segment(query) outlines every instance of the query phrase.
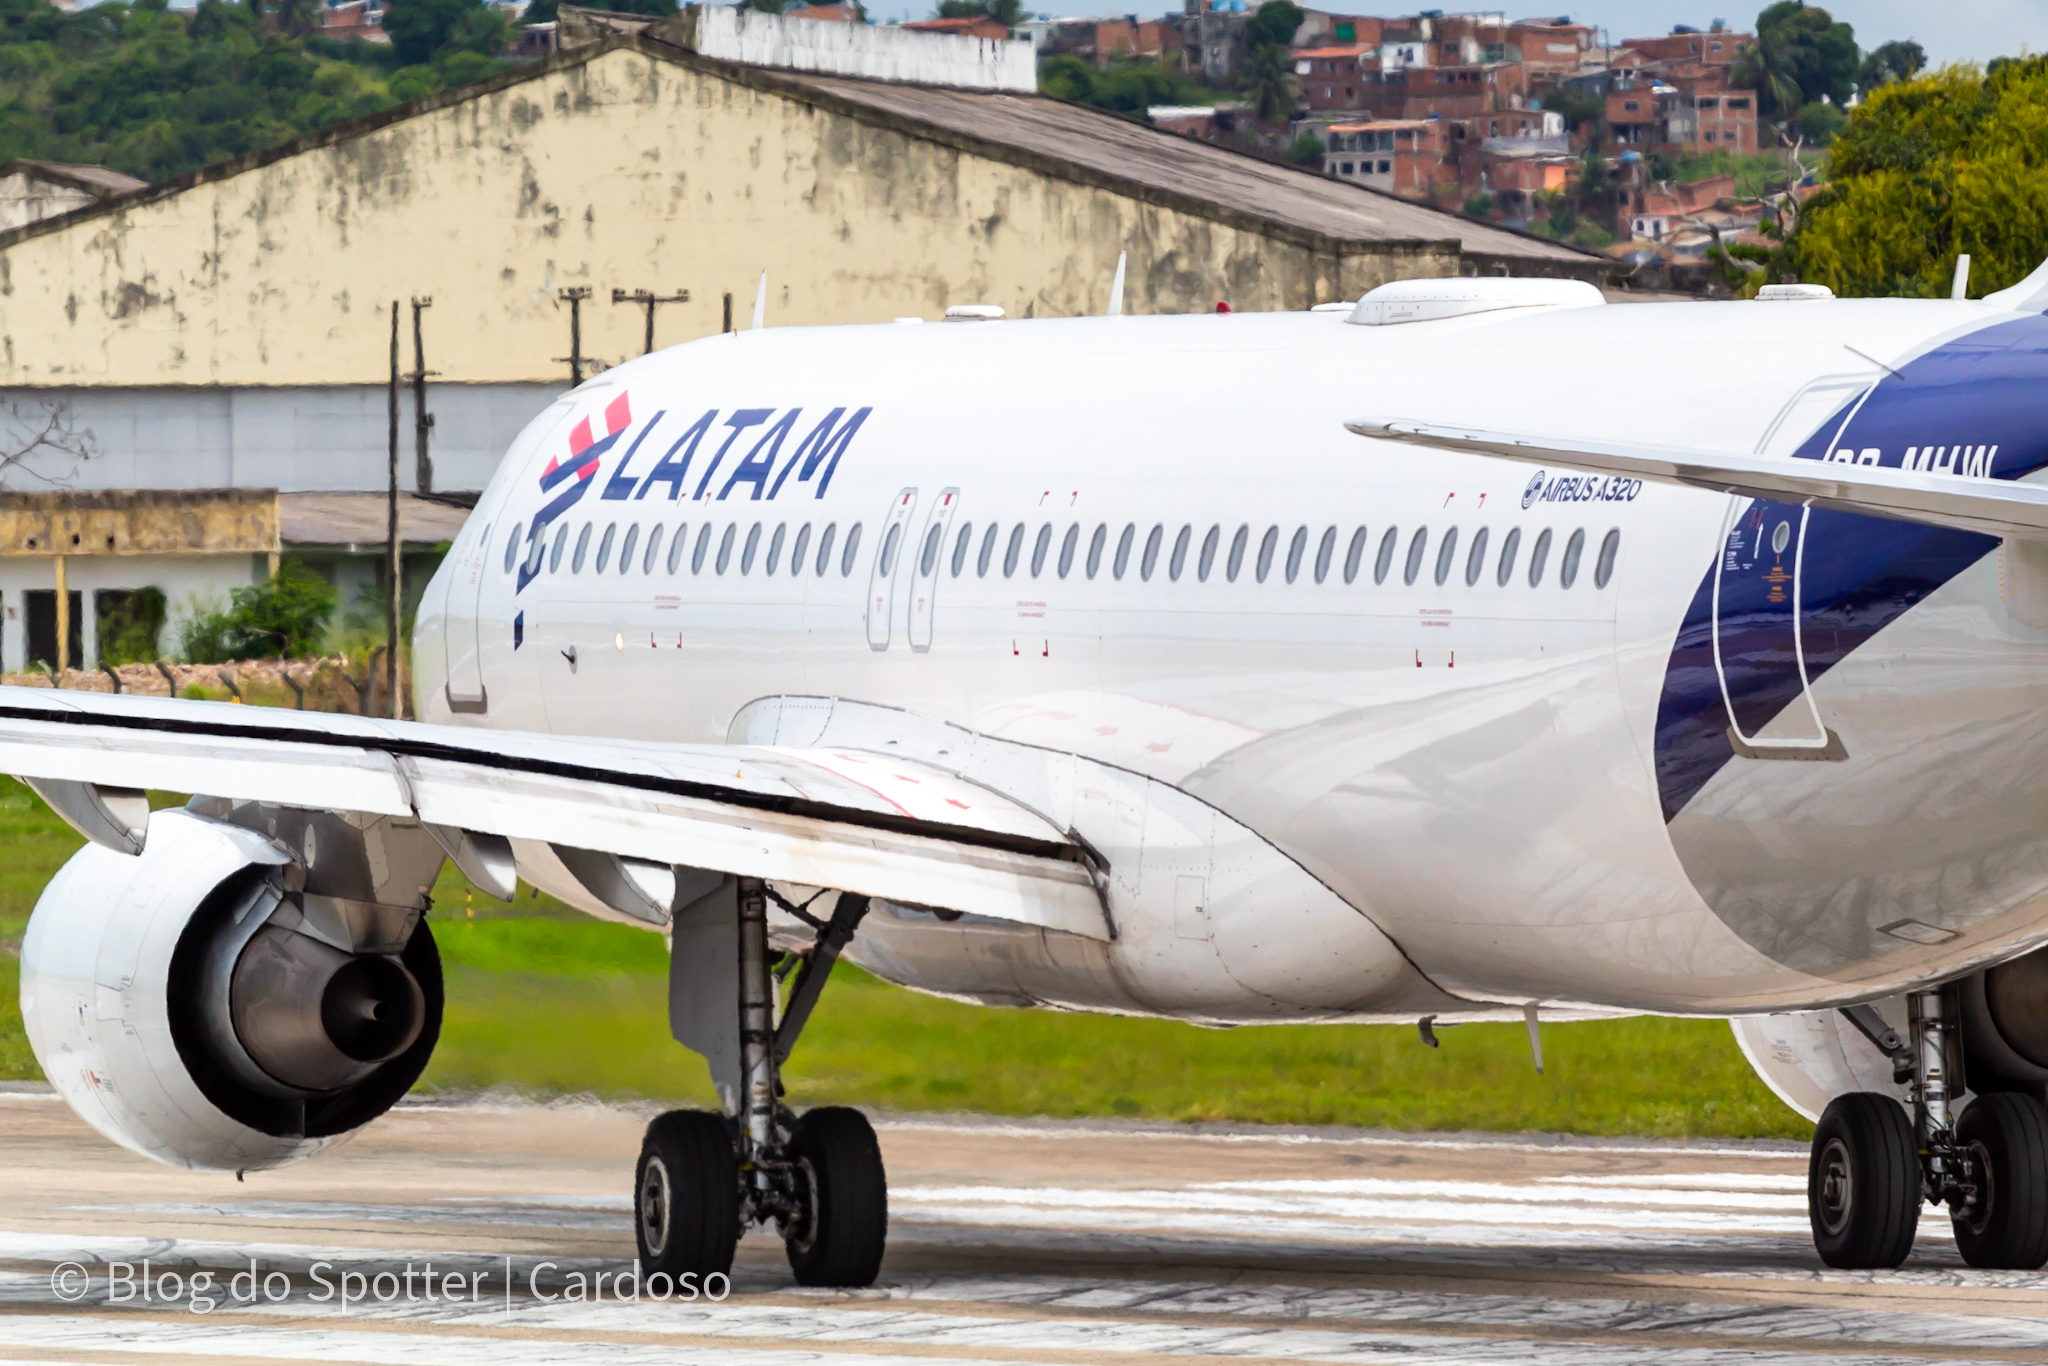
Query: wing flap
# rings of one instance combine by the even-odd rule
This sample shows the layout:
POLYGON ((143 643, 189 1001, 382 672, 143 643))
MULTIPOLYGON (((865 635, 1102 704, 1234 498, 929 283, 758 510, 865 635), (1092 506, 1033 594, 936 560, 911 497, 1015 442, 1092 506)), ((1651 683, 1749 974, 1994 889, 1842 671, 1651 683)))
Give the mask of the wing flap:
POLYGON ((0 770, 22 776, 187 792, 239 801, 406 816, 445 828, 855 892, 1105 939, 1110 933, 1093 872, 1077 844, 1035 812, 958 776, 896 757, 846 749, 664 744, 513 733, 196 702, 0 687, 0 770))
POLYGON ((2001 537, 2048 540, 2048 487, 2028 483, 1834 462, 1695 451, 1649 445, 1621 445, 1491 431, 1376 417, 1345 423, 1355 434, 1415 447, 1500 458, 1591 473, 1625 476, 1737 495, 1956 528, 2001 537))

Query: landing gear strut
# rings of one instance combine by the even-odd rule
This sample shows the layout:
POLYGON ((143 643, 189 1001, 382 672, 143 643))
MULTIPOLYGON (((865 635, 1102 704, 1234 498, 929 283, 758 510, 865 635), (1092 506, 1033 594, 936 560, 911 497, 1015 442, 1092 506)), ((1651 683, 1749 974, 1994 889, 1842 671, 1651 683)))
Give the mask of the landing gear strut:
POLYGON ((779 1075, 840 954, 869 907, 868 897, 841 893, 830 920, 821 922, 778 896, 760 879, 737 880, 738 1040, 732 1119, 690 1110, 663 1114, 648 1127, 637 1174, 636 1228, 643 1274, 729 1272, 738 1235, 747 1225, 775 1223, 798 1283, 816 1286, 866 1286, 879 1274, 887 1227, 886 1179, 877 1139, 866 1118, 852 1108, 820 1107, 799 1117, 783 1105, 779 1075), (770 898, 818 931, 809 951, 773 962, 766 922, 770 898), (795 974, 777 1023, 778 982, 795 974))
POLYGON ((1839 1268, 1892 1268, 1901 1264, 1912 1248, 1921 1204, 1948 1205, 1960 1254, 1972 1267, 2033 1270, 2048 1262, 2048 1105, 2029 1093, 1993 1092, 1975 1097, 1958 1121, 1953 1112, 1957 1050, 1950 1002, 1938 988, 1908 995, 1910 1038, 1902 1038, 1867 1005, 1845 1009, 1842 1015, 1893 1061, 1895 1081, 1909 1083, 1911 1116, 1890 1096, 1866 1091, 1832 1100, 1817 1126, 1809 1169, 1809 1211, 1817 1249, 1826 1263, 1839 1268))

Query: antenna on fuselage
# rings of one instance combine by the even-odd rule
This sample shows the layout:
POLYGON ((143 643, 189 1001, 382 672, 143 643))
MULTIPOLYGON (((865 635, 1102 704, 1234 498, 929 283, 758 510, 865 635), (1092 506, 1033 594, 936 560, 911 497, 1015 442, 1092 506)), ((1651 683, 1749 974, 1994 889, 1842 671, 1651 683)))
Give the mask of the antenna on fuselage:
POLYGON ((1971 260, 1970 254, 1963 253, 1958 255, 1956 260, 1951 295, 1951 299, 1959 301, 1968 299, 1967 290, 1971 260))
POLYGON ((765 325, 765 317, 767 286, 767 273, 765 269, 760 275, 751 323, 751 330, 761 330, 765 325))
POLYGON ((1120 252, 1112 283, 1109 303, 1105 316, 1122 316, 1127 253, 1120 252))

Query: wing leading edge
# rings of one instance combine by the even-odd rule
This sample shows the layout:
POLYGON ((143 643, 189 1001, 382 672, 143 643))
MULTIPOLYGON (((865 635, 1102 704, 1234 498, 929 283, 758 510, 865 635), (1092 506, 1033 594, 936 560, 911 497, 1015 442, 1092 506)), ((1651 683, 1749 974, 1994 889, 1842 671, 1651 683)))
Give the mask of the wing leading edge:
POLYGON ((1439 425, 1376 416, 1346 422, 1347 429, 1359 435, 1410 446, 1500 458, 1591 473, 1632 477, 1726 493, 2025 539, 2048 539, 2048 487, 2000 479, 1972 478, 1835 462, 1695 451, 1649 445, 1600 443, 1439 425))
POLYGON ((0 686, 0 770, 38 784, 83 784, 104 792, 152 787, 238 801, 417 818, 428 825, 556 851, 587 851, 626 860, 825 887, 1102 938, 1110 937, 1094 873, 1078 843, 1040 816, 994 792, 927 765, 856 750, 647 743, 507 732, 186 701, 0 686))

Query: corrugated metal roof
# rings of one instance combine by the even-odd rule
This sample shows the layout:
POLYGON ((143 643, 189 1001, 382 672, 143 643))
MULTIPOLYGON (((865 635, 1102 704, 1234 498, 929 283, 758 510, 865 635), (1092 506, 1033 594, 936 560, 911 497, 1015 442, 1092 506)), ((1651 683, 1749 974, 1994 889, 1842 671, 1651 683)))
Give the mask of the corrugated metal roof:
POLYGON ((1605 259, 1301 169, 1270 162, 1086 107, 1041 96, 917 86, 784 71, 761 74, 967 138, 1003 146, 1174 197, 1202 201, 1253 218, 1343 241, 1458 241, 1466 252, 1497 258, 1517 258, 1574 271, 1605 268, 1605 259))
MULTIPOLYGON (((387 494, 382 492, 278 493, 279 538, 287 547, 385 545, 388 532, 387 494)), ((406 544, 429 545, 453 539, 468 517, 468 508, 400 493, 400 537, 406 544)))

